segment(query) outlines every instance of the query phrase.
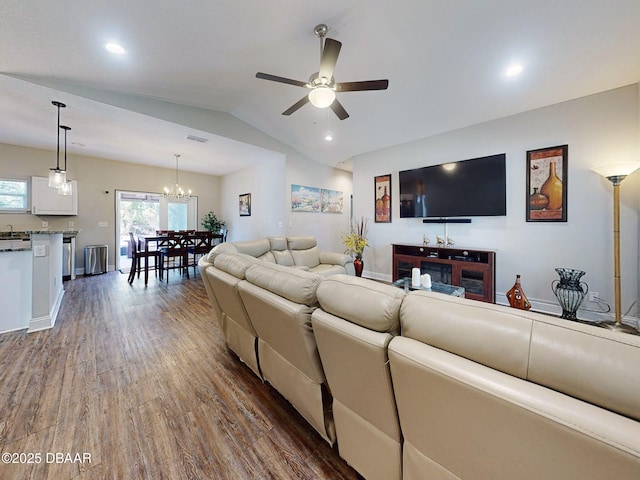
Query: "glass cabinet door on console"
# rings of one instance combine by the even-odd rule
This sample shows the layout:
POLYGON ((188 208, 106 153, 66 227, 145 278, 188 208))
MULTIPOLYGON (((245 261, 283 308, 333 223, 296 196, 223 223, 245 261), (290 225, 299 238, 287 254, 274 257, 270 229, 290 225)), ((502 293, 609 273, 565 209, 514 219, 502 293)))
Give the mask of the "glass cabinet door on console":
MULTIPOLYGON (((455 285, 452 281, 452 272, 453 270, 451 265, 446 263, 436 263, 431 261, 427 261, 421 260, 419 266, 422 274, 430 274, 432 281, 433 281, 450 285, 455 285)), ((461 286, 460 284, 455 286, 461 286)))
POLYGON ((413 268, 420 268, 421 274, 429 273, 432 281, 464 287, 466 298, 493 303, 495 299, 495 252, 490 251, 432 247, 426 246, 393 244, 393 281, 411 276, 413 268))

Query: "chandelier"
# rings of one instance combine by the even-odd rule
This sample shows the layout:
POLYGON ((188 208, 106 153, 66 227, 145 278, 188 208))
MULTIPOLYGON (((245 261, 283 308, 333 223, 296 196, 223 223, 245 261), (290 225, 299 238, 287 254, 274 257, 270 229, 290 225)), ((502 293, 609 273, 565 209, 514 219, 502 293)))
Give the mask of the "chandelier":
POLYGON ((176 173, 175 182, 171 188, 165 186, 163 195, 165 199, 172 200, 183 200, 185 201, 190 199, 192 193, 191 189, 186 190, 180 185, 179 180, 178 160, 180 156, 179 154, 174 154, 176 161, 176 173))

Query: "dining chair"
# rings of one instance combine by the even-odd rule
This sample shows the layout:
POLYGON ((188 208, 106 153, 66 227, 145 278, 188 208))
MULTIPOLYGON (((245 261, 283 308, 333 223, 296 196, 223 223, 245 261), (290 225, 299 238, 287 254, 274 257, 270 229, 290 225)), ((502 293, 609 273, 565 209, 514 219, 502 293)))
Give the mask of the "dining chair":
POLYGON ((141 248, 140 240, 134 236, 133 232, 129 232, 132 256, 131 267, 127 283, 132 284, 135 277, 140 277, 142 259, 145 259, 145 267, 153 269, 157 277, 158 271, 159 251, 148 251, 148 252, 141 248), (154 262, 152 267, 149 267, 149 258, 153 258, 154 262))
POLYGON ((188 247, 189 253, 189 266, 194 268, 194 277, 197 272, 197 268, 198 260, 204 255, 208 254, 213 247, 213 243, 215 236, 211 231, 197 231, 191 235, 192 244, 188 247))
POLYGON ((169 232, 166 237, 158 242, 158 250, 160 253, 160 278, 163 279, 166 272, 166 281, 168 284, 169 271, 177 269, 180 273, 184 273, 189 279, 188 262, 189 249, 192 241, 189 234, 177 232, 169 232))

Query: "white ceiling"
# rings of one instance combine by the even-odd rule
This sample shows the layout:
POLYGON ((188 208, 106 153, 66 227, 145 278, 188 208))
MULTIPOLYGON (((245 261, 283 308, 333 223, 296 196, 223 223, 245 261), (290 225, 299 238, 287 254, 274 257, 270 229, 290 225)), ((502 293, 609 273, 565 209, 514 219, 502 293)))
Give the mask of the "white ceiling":
POLYGON ((221 175, 250 166, 272 152, 240 142, 75 95, 43 84, 50 82, 150 98, 228 113, 319 162, 347 169, 352 157, 373 150, 638 82, 640 78, 640 1, 636 0, 395 0, 324 0, 318 3, 305 0, 110 0, 38 2, 3 0, 0 36, 0 142, 55 150, 55 99, 67 103, 61 122, 71 126, 69 152, 169 167, 175 166, 174 153, 181 153, 180 169, 221 175), (389 78, 389 90, 339 93, 338 99, 352 116, 340 122, 332 112, 307 105, 288 118, 280 113, 304 96, 305 89, 254 78, 258 71, 304 81, 319 68, 320 46, 313 30, 318 23, 327 23, 330 37, 343 42, 335 73, 336 82, 389 78), (127 56, 115 57, 103 49, 104 43, 115 40, 127 48, 127 56), (506 78, 504 71, 513 61, 523 63, 524 71, 518 78, 506 78), (184 140, 190 134, 210 139, 203 144, 184 140), (328 128, 335 137, 330 144, 323 139, 328 128), (36 84, 15 77, 32 77, 36 84))

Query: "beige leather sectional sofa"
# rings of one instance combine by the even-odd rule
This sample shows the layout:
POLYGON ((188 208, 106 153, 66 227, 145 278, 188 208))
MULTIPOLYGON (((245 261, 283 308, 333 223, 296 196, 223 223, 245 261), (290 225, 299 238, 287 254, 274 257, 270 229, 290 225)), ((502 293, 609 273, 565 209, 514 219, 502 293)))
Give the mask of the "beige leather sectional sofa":
POLYGON ((299 236, 297 237, 268 237, 255 240, 235 242, 227 242, 217 246, 214 255, 218 253, 243 253, 267 262, 313 272, 326 276, 338 273, 355 274, 352 256, 333 252, 322 252, 317 245, 316 239, 312 236, 299 236))
POLYGON ((230 349, 260 377, 274 386, 331 445, 336 441, 339 454, 366 479, 640 479, 640 338, 543 315, 429 292, 409 293, 382 283, 343 274, 325 276, 258 260, 253 256, 216 247, 209 256, 201 259, 199 266, 209 297, 230 349))

